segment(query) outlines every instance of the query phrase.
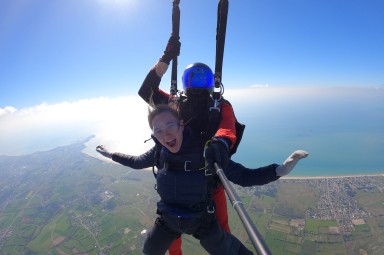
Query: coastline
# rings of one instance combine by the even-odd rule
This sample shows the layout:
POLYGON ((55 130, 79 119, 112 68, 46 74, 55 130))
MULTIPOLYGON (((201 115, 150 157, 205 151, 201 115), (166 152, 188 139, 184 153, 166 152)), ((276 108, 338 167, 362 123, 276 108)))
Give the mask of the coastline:
POLYGON ((330 176, 284 176, 279 179, 328 179, 343 178, 347 178, 366 177, 380 177, 384 176, 384 173, 376 174, 364 174, 348 175, 330 176))

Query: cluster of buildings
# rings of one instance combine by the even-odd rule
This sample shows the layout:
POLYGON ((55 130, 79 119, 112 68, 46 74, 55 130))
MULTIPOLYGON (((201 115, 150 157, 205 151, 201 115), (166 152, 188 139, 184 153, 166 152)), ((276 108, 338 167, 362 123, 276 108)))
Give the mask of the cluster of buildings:
POLYGON ((372 216, 369 211, 358 203, 358 192, 382 192, 384 189, 384 183, 381 176, 345 176, 343 177, 325 177, 293 178, 281 179, 275 182, 265 185, 252 187, 251 189, 247 188, 242 189, 245 193, 256 195, 264 194, 274 197, 277 195, 279 183, 305 184, 316 188, 317 206, 314 207, 308 206, 305 217, 305 219, 330 220, 336 220, 338 223, 338 232, 344 233, 353 231, 356 225, 365 224, 365 219, 372 216))

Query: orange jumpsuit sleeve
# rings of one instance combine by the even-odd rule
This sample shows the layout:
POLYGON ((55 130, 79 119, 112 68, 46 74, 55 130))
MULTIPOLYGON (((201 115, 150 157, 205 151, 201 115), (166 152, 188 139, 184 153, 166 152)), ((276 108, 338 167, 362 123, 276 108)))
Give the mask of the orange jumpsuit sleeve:
POLYGON ((231 149, 234 145, 236 141, 236 131, 235 124, 236 120, 232 106, 227 102, 225 100, 222 104, 221 109, 222 118, 221 119, 218 130, 215 134, 215 137, 221 137, 227 139, 231 143, 230 147, 231 149))

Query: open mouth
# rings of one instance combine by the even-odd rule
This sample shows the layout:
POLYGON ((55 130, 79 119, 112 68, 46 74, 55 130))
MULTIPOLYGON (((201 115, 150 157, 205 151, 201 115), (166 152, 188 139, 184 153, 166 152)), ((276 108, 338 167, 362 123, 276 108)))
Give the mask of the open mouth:
POLYGON ((176 139, 173 139, 171 140, 167 142, 166 141, 167 146, 171 147, 171 148, 175 146, 176 144, 176 139))

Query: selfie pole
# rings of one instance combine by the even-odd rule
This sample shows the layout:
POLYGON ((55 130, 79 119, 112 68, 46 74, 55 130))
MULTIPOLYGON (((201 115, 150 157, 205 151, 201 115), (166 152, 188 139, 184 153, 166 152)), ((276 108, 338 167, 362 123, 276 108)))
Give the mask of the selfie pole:
POLYGON ((222 168, 215 161, 214 165, 216 172, 220 179, 230 200, 232 205, 237 212, 245 228, 252 243, 259 255, 270 255, 271 253, 268 248, 257 229, 254 225, 245 209, 242 202, 233 187, 229 182, 224 173, 222 168))

